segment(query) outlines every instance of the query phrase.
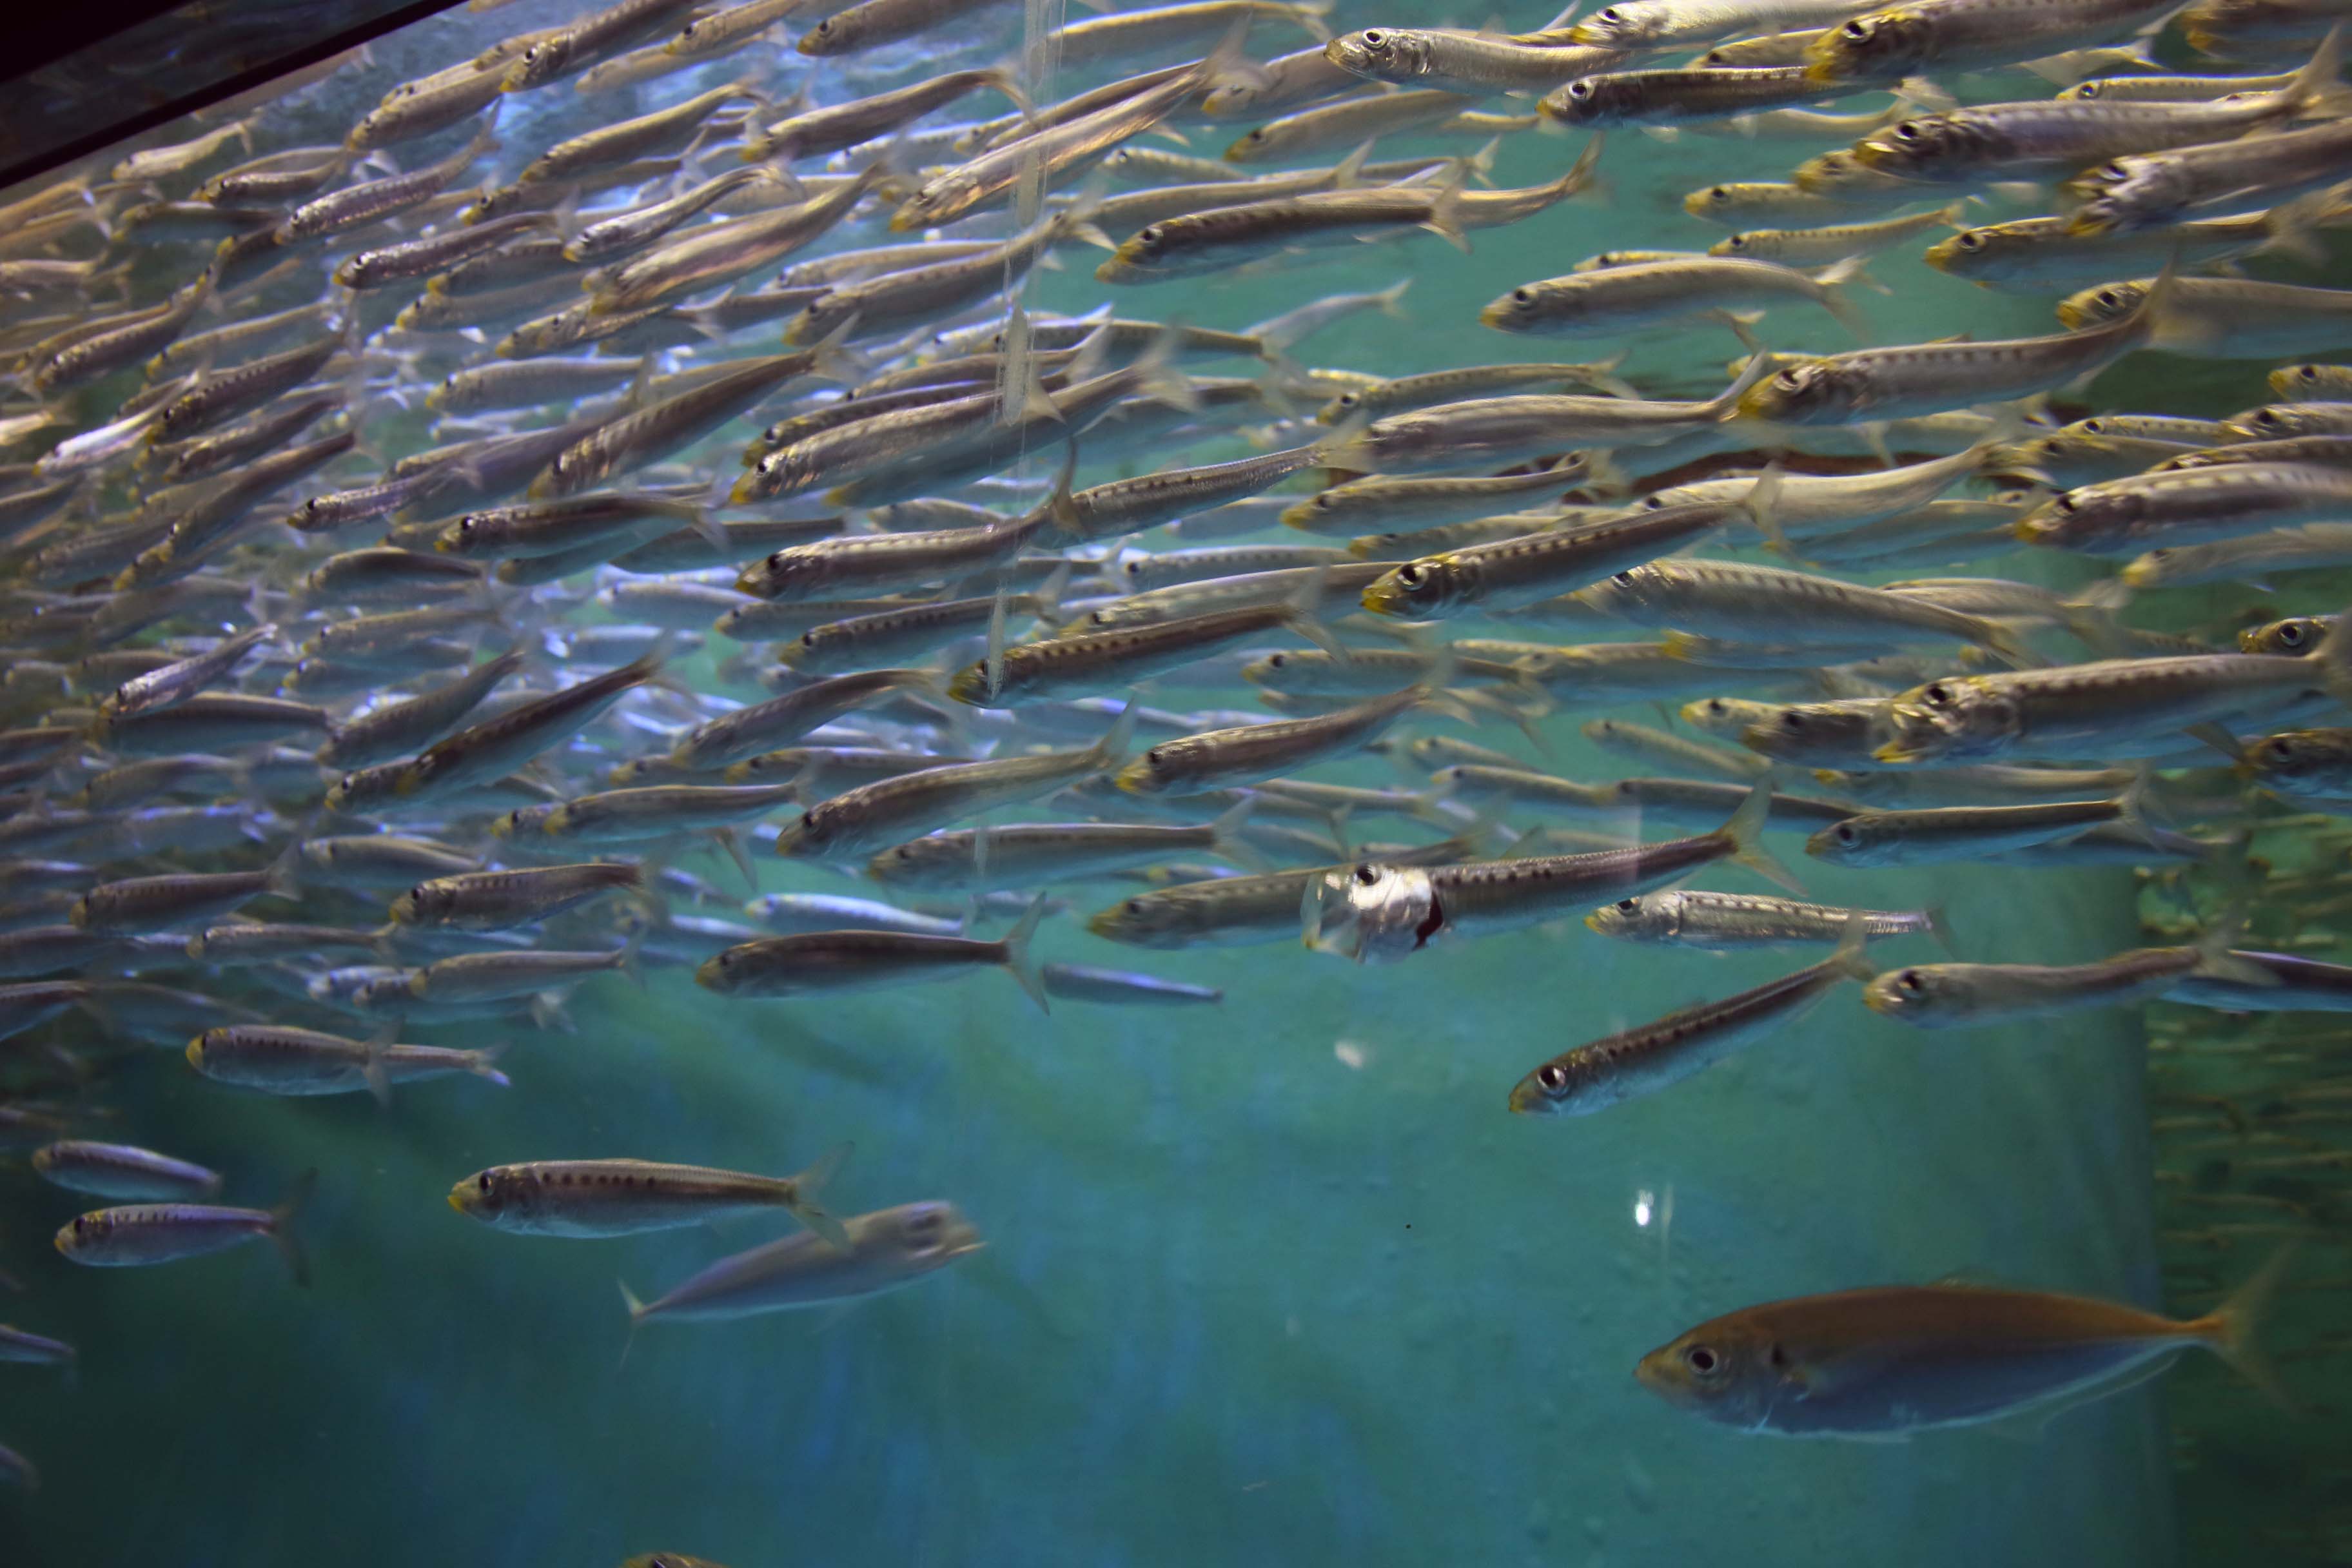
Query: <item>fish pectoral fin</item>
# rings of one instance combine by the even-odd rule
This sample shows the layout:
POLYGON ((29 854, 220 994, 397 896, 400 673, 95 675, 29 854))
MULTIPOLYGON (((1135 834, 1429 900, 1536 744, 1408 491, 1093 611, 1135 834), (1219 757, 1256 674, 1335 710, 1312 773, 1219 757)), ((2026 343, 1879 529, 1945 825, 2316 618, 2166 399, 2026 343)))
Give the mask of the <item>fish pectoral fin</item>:
POLYGON ((1952 1271, 1929 1282, 1929 1288, 1942 1289, 2005 1289, 2015 1288, 1997 1278, 1989 1270, 1973 1266, 1952 1271))

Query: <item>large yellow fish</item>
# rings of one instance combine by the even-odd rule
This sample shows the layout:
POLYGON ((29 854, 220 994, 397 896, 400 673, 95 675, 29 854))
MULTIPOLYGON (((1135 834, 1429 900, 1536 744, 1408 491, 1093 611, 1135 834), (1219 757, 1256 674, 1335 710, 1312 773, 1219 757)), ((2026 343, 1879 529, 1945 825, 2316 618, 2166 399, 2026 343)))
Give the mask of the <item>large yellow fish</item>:
POLYGON ((2095 1299, 1950 1283, 1855 1289, 1758 1305, 1705 1322, 1642 1358, 1636 1379, 1672 1405, 1752 1433, 1882 1440, 1925 1429, 1989 1423, 2021 1415, 2048 1415, 2124 1389, 2161 1370, 2181 1350, 2200 1346, 2214 1351, 2266 1390, 2273 1385, 2251 1340, 2253 1320, 2283 1274, 2291 1253, 2282 1250, 2222 1308, 2185 1321, 2095 1299))

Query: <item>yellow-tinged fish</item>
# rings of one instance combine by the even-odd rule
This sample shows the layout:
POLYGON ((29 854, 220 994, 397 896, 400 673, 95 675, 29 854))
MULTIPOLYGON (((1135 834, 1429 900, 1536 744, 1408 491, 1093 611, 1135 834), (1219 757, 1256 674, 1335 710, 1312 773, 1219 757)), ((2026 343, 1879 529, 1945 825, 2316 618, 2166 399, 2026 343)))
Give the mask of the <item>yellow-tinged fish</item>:
POLYGON ((1885 1440, 1927 1429, 1988 1424, 2016 1416, 2042 1423, 2074 1405, 2113 1394, 2159 1373, 2185 1348, 2211 1349, 2266 1390, 2277 1390, 2252 1339, 2256 1320, 2284 1275, 2291 1254, 2282 1251, 2222 1307, 2198 1319, 2179 1321, 2096 1299, 1955 1283, 1870 1288, 1753 1306, 1702 1324, 1642 1358, 1634 1375, 1650 1391, 1679 1408, 1750 1434, 1885 1440))
POLYGON ((1807 68, 1817 82, 1851 83, 1889 79, 1924 70, 1948 71, 2036 59, 2082 46, 2112 42, 2172 8, 2150 0, 1914 0, 1869 12, 1822 30, 1806 48, 1807 68))
POLYGON ((315 1189, 318 1172, 310 1168, 298 1176, 279 1206, 266 1210, 176 1203, 124 1205, 80 1215, 59 1228, 53 1238, 58 1251, 73 1262, 92 1267, 140 1267, 216 1252, 256 1239, 267 1239, 278 1248, 298 1285, 309 1285, 307 1257, 291 1226, 315 1189))
POLYGON ((1590 1114, 1664 1089, 1715 1064, 1802 1016, 1845 980, 1868 979, 1876 970, 1864 954, 1868 925, 1863 914, 1850 916, 1836 950, 1825 961, 1724 999, 1681 1009, 1654 1022, 1585 1044, 1542 1064, 1521 1079, 1509 1093, 1508 1107, 1514 1113, 1558 1116, 1590 1114))
POLYGON ((455 1184, 447 1197, 452 1209, 501 1230, 520 1234, 572 1237, 605 1237, 698 1225, 746 1209, 782 1207, 833 1246, 847 1250, 851 1243, 840 1222, 819 1205, 818 1194, 852 1152, 843 1143, 795 1177, 772 1177, 697 1166, 625 1159, 552 1161, 489 1167, 455 1184))
POLYGON ((641 1302, 623 1285, 633 1330, 649 1319, 718 1321, 848 1300, 898 1289, 974 1253, 985 1245, 971 1222, 950 1203, 929 1200, 860 1215, 844 1221, 850 1244, 843 1249, 811 1233, 795 1234, 718 1261, 651 1302, 641 1302))

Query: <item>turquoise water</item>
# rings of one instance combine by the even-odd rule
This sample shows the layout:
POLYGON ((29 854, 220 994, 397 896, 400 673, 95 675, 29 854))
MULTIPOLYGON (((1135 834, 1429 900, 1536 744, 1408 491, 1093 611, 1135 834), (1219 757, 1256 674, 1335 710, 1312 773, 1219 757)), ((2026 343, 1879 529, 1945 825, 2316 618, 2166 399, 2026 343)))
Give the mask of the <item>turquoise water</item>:
MULTIPOLYGON (((79 1377, 1 1367, 0 1439, 39 1466, 41 1488, 0 1500, 0 1536, 24 1563, 557 1565, 676 1551, 727 1563, 1051 1563, 2131 1564, 2219 1560, 2176 1544, 2177 1421, 2229 1375, 2200 1356, 2173 1377, 2064 1415, 2042 1436, 1937 1432, 1894 1443, 1780 1442, 1689 1417, 1635 1384, 1634 1362, 1699 1321, 1775 1298, 1958 1274, 2164 1308, 2142 1014, 2116 1009, 1991 1030, 1922 1034, 1864 1010, 1848 988, 1750 1051, 1670 1090, 1587 1120, 1507 1116, 1510 1086, 1570 1046, 1797 968, 1790 952, 1715 955, 1609 942, 1570 920, 1360 967, 1286 942, 1163 952, 1111 945, 1084 926, 1132 883, 1057 884, 1038 954, 1220 988, 1215 1006, 1034 1005, 1005 973, 784 1001, 730 1000, 693 982, 714 941, 652 940, 640 983, 603 974, 568 990, 562 1022, 515 1014, 402 1031, 434 1045, 506 1047, 509 1089, 463 1078, 318 1100, 244 1094, 191 1072, 176 1048, 204 1016, 134 1047, 100 1007, 18 1038, 63 1047, 92 1078, 63 1100, 86 1135, 150 1144, 224 1173, 226 1201, 266 1205, 313 1166, 307 1291, 264 1246, 154 1269, 78 1269, 45 1244, 77 1202, 24 1170, 9 1173, 0 1264, 26 1286, 0 1312, 79 1348, 79 1377), (616 1280, 646 1298, 790 1227, 769 1217, 593 1242, 500 1234, 449 1211, 449 1185, 493 1163, 623 1155, 782 1174, 854 1144, 827 1202, 844 1215, 936 1198, 968 1215, 985 1249, 904 1289, 832 1310, 631 1330, 616 1280)), ((1295 351, 1302 363, 1384 376, 1520 357, 1604 358, 1651 396, 1710 396, 1740 342, 1713 323, 1570 342, 1505 340, 1475 323, 1486 300, 1599 249, 1704 247, 1680 196, 1714 180, 1774 178, 1830 142, 1613 132, 1606 187, 1453 250, 1433 237, 1112 296, 1079 246, 1025 286, 1025 306, 1240 329, 1320 296, 1412 280, 1402 318, 1351 314, 1295 351)), ((2139 942, 2140 889, 2129 866, 1846 870, 1805 858, 1801 832, 1768 837, 1822 902, 1943 910, 1969 961, 2084 963, 2139 942)), ((835 101, 1008 54, 1020 29, 1002 10, 912 45, 813 63, 772 41, 635 89, 509 94, 494 155, 459 183, 494 184, 560 138, 742 78, 835 101)), ((257 99, 254 151, 332 142, 389 88, 578 8, 526 1, 420 21, 319 82, 257 99)), ((2047 300, 1979 291, 1895 249, 1862 302, 1879 342, 2052 331, 2047 300)), ((2263 365, 2137 356, 2082 395, 2094 407, 2208 414, 2263 400, 2263 365)), ((1508 723, 1412 720, 1574 778, 1638 772, 1578 735, 1591 717, 1665 723, 1650 704, 1547 715, 1542 752, 1508 723)), ((544 769, 567 795, 599 787, 611 763, 665 751, 690 698, 649 692, 544 769)), ((365 479, 434 441, 424 409, 377 397, 354 458, 288 499, 365 479)), ((158 963, 139 977, 358 1036, 369 1026, 200 965, 158 963)), ((1081 464, 1080 485, 1257 450, 1216 434, 1081 464)), ((404 395, 488 353, 478 341, 385 334, 404 395)), ((1525 130, 1502 141, 1492 178, 1508 187, 1552 178, 1583 142, 1525 130)), ((879 894, 870 883, 753 847, 758 891, 879 894)), ((1222 663, 1140 693, 1181 712, 1252 705, 1222 663)), ((509 615, 518 632, 606 618, 586 574, 509 615)), ((156 300, 203 263, 193 241, 130 251, 132 296, 156 300)), ((232 564, 279 588, 325 553, 272 528, 232 564)), ((758 699, 716 636, 675 667, 688 692, 758 699)), ((2078 586, 2103 568, 2017 552, 1948 570, 2078 586)), ((779 400, 671 463, 686 478, 722 477, 779 400)), ((737 868, 698 841, 679 858, 720 900, 683 913, 740 920, 737 868)), ((1764 329, 1773 348, 1849 347, 1827 314, 1794 304, 1764 329)), ((219 321, 319 298, 320 278, 299 269, 228 303, 219 321)), ((664 369, 776 349, 770 326, 678 351, 664 369)), ((299 918, 363 924, 378 899, 342 898, 322 877, 299 918)), ((121 375, 58 402, 90 429, 138 384, 121 375)), ((1370 788, 1407 781, 1389 761, 1355 756, 1309 776, 1370 788)), ((265 844, 354 828, 306 805, 266 825, 265 844)), ((1388 818, 1348 823, 1349 844, 1438 837, 1437 826, 1388 818)), ((76 852, 121 877, 167 863, 106 838, 76 852)), ((2308 1451, 2342 1457, 2342 1409, 2322 1410, 2308 1451)), ((1044 102, 1112 75, 1072 69, 1033 83, 1044 102)), ((1477 140, 1399 137, 1395 155, 1475 152, 1477 140)), ((406 169, 460 144, 461 130, 393 150, 406 169)), ((1195 155, 1247 127, 1179 121, 1195 155)), ((871 216, 808 253, 884 242, 871 216)), ((1751 872, 1717 866, 1697 886, 1761 892, 1751 872)), ((478 812, 443 837, 499 854, 478 812)), ((46 1104, 62 1095, 29 1051, 16 1068, 46 1104)), ((2205 1469, 2205 1521, 2237 1499, 2205 1469)), ((1042 486, 1060 455, 1041 450, 1016 470, 1042 486)), ((1465 635, 1556 637, 1474 619, 1465 635)), ((1334 30, 1398 18, 1349 5, 1334 30)), ((1887 963, 1942 955, 1908 937, 1887 963)))

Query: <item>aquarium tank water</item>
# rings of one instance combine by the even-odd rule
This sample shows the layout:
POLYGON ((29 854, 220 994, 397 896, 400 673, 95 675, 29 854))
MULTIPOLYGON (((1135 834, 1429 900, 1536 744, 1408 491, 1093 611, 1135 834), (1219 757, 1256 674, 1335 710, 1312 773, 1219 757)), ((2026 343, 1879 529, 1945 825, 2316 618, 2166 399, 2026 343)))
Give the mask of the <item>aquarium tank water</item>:
POLYGON ((2126 1568, 2352 1563, 2352 139, 2338 0, 1623 0, 1580 14, 1250 0, 1066 8, 1049 0, 491 0, 399 11, 206 0, 16 76, 0 208, 0 1559, 46 1568, 919 1564, 2126 1568))

